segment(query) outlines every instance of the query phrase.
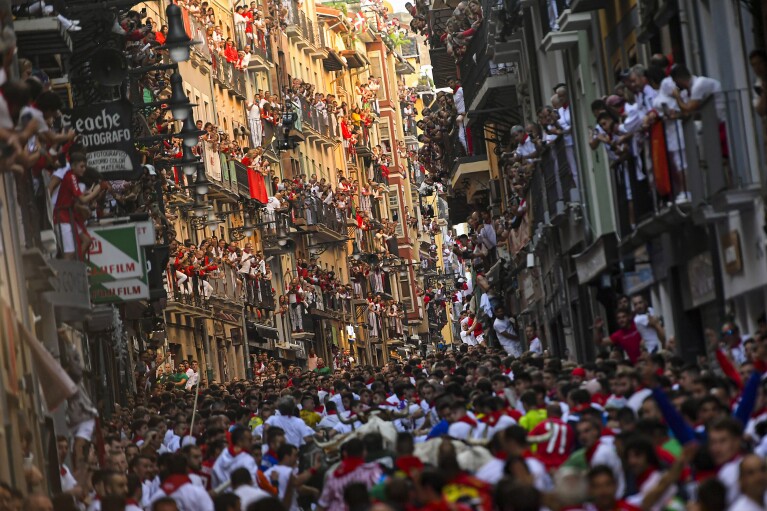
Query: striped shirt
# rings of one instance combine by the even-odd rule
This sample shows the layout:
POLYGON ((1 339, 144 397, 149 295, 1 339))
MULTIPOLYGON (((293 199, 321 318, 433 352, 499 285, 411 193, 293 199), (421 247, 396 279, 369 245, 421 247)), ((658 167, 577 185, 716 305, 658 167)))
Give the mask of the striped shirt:
POLYGON ((378 464, 372 463, 367 463, 360 466, 351 472, 341 477, 336 477, 334 473, 330 472, 326 479, 322 493, 318 502, 318 505, 329 511, 344 511, 345 507, 344 496, 344 490, 346 486, 352 483, 364 483, 369 489, 378 483, 382 475, 382 470, 378 464))

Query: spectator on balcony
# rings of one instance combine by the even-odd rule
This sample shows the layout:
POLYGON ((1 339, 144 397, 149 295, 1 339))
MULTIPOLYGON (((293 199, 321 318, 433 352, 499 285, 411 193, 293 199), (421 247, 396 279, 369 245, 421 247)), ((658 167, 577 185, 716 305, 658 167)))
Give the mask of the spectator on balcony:
POLYGON ((508 355, 518 358, 522 356, 524 349, 523 343, 521 342, 513 324, 511 318, 507 317, 505 309, 502 305, 497 305, 494 311, 495 318, 493 324, 493 328, 499 342, 508 355))
POLYGON ((516 143, 515 156, 518 162, 530 163, 538 157, 538 149, 533 140, 526 131, 522 125, 516 125, 511 128, 512 143, 516 143))
POLYGON ((672 185, 672 192, 676 193, 675 203, 688 202, 691 195, 687 192, 686 181, 687 162, 685 151, 685 143, 682 124, 680 119, 681 113, 673 94, 675 86, 673 80, 667 79, 661 67, 650 67, 646 74, 649 83, 657 92, 652 103, 652 109, 647 115, 644 124, 649 127, 655 122, 662 121, 664 129, 663 134, 672 185))
POLYGON ((155 40, 159 45, 163 45, 165 44, 168 32, 168 25, 162 25, 160 29, 160 30, 155 33, 155 40))
POLYGON ((767 114, 767 90, 764 89, 767 87, 767 51, 760 49, 755 49, 749 55, 749 61, 756 78, 754 85, 753 105, 757 113, 764 118, 767 114))
POLYGON ((559 86, 556 91, 559 101, 560 106, 557 112, 559 116, 558 123, 562 131, 562 136, 565 147, 565 152, 572 176, 577 188, 579 181, 577 164, 575 156, 574 143, 569 93, 566 86, 559 86))
POLYGON ((239 56, 236 48, 231 38, 227 38, 225 42, 224 50, 223 55, 226 61, 231 64, 236 64, 239 59, 239 56))
POLYGON ((726 118, 726 111, 725 98, 719 81, 712 78, 701 76, 694 76, 683 64, 675 64, 672 68, 670 75, 678 88, 672 93, 682 114, 692 114, 700 110, 703 106, 704 102, 713 96, 717 115, 720 123, 719 132, 722 155, 726 159, 729 155, 725 122, 726 118))
POLYGON ((287 290, 289 313, 291 328, 293 333, 303 333, 303 313, 304 291, 300 285, 298 278, 294 278, 290 283, 287 290))
MULTIPOLYGON (((622 129, 611 112, 606 111, 601 113, 597 119, 603 133, 598 133, 594 136, 602 142, 605 147, 611 166, 623 182, 627 204, 629 225, 633 227, 636 223, 633 205, 633 196, 630 177, 631 166, 628 162, 634 158, 630 144, 631 136, 622 129)), ((622 105, 622 99, 616 96, 610 96, 607 101, 607 106, 613 106, 622 105)))
POLYGON ((81 182, 86 171, 87 159, 84 153, 75 153, 70 156, 70 169, 63 177, 60 185, 54 210, 54 223, 58 233, 63 257, 67 259, 82 258, 87 252, 92 240, 85 227, 85 221, 90 215, 90 209, 89 204, 103 195, 105 188, 96 183, 87 190, 81 182))

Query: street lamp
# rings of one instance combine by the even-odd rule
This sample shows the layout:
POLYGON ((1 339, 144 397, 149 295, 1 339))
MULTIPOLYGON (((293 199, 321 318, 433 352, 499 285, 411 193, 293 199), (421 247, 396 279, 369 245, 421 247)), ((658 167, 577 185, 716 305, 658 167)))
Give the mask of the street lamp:
POLYGON ((191 209, 192 212, 195 217, 204 217, 206 214, 212 208, 209 204, 204 203, 201 195, 195 195, 194 203, 191 209))
POLYGON ((196 180, 194 184, 197 195, 202 196, 207 194, 211 183, 207 178, 205 171, 204 164, 199 164, 197 171, 197 176, 196 180))
POLYGON ((197 41, 193 41, 187 34, 184 25, 181 8, 174 4, 170 4, 166 9, 166 14, 168 26, 168 33, 166 37, 166 42, 159 49, 164 50, 168 49, 171 60, 176 63, 189 61, 190 55, 190 49, 192 45, 200 43, 197 41))
POLYGON ((193 153, 190 147, 183 145, 182 151, 183 156, 177 163, 182 167, 184 175, 191 177, 191 176, 195 175, 198 166, 200 162, 199 158, 193 153))
POLYGON ((199 130, 196 128, 193 113, 189 107, 187 113, 187 114, 183 122, 182 130, 177 134, 182 138, 184 145, 190 148, 196 146, 199 142, 199 137, 206 133, 204 130, 199 130))
POLYGON ((168 101, 168 105, 175 120, 184 121, 189 115, 191 111, 191 107, 196 105, 191 104, 183 88, 183 79, 177 70, 170 76, 171 90, 171 95, 168 101))

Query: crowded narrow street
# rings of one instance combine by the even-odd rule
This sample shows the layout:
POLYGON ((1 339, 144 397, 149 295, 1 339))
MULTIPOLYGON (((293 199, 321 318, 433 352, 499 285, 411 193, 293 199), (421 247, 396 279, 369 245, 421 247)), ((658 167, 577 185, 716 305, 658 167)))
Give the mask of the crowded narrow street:
POLYGON ((0 441, 0 511, 767 511, 767 145, 767 0, 5 0, 0 2, 0 441))

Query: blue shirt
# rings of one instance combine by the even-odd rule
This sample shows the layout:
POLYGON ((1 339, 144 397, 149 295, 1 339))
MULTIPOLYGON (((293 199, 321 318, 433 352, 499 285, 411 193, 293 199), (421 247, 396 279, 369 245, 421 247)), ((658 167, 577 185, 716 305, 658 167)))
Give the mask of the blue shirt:
POLYGON ((448 433, 449 425, 448 421, 446 419, 442 419, 441 421, 434 426, 428 434, 427 439, 435 438, 446 435, 448 433))

